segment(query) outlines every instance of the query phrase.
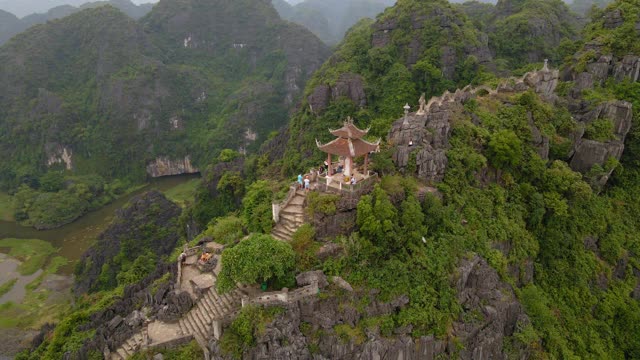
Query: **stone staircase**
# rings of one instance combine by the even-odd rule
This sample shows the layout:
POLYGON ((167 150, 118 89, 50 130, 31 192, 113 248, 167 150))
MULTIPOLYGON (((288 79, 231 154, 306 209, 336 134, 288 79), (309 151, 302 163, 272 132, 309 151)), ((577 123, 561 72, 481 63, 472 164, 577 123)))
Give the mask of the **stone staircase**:
MULTIPOLYGON (((207 290, 204 296, 199 299, 194 307, 178 321, 179 330, 174 334, 176 340, 191 335, 197 342, 203 350, 206 359, 209 359, 208 348, 208 341, 213 335, 213 321, 224 321, 235 315, 242 307, 242 294, 239 290, 235 290, 227 294, 222 295, 218 294, 213 286, 207 290)), ((126 360, 141 349, 149 347, 153 348, 155 344, 149 344, 148 326, 145 326, 141 331, 130 338, 106 359, 115 360, 126 360)))
POLYGON ((284 241, 290 241, 292 236, 304 223, 304 204, 306 197, 306 192, 303 190, 297 190, 294 196, 287 206, 280 211, 279 217, 279 221, 273 229, 271 234, 275 238, 284 241))
POLYGON ((219 295, 212 286, 199 301, 193 309, 179 320, 180 329, 184 335, 194 335, 197 341, 199 338, 205 340, 211 336, 212 324, 213 320, 220 320, 240 310, 241 306, 241 296, 240 292, 236 290, 224 295, 219 295))
POLYGON ((145 326, 141 331, 135 334, 131 337, 122 345, 115 352, 111 353, 111 360, 123 360, 127 359, 140 350, 141 348, 146 347, 148 340, 147 327, 145 326))

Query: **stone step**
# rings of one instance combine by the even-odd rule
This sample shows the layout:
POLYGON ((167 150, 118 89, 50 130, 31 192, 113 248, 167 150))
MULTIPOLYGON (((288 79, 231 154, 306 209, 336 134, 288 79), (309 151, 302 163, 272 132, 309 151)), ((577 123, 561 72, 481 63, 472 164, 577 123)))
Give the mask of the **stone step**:
POLYGON ((203 307, 205 306, 201 306, 200 309, 199 314, 202 320, 208 328, 211 324, 212 321, 210 313, 203 307))
POLYGON ((222 309, 220 305, 217 293, 215 291, 211 291, 209 294, 209 300, 211 303, 214 309, 215 318, 217 319, 221 317, 222 315, 222 309))
POLYGON ((189 320, 188 319, 188 313, 187 315, 183 317, 180 321, 183 322, 184 326, 187 330, 187 334, 194 334, 195 332, 195 330, 193 326, 189 320))
POLYGON ((282 209, 281 214, 301 215, 303 215, 304 211, 303 207, 304 206, 291 204, 282 209))
POLYGON ((206 333, 206 326, 200 320, 197 315, 197 312, 191 312, 190 316, 191 320, 195 327, 197 333, 202 334, 206 333))
POLYGON ((283 234, 288 236, 292 236, 295 232, 296 230, 293 228, 289 226, 287 226, 283 224, 278 224, 274 229, 283 234))
POLYGON ((298 228, 305 224, 304 220, 301 218, 285 217, 281 217, 279 222, 275 225, 287 225, 291 228, 297 229, 298 228))
POLYGON ((212 317, 214 312, 209 300, 208 294, 205 294, 200 301, 200 305, 202 306, 204 311, 211 317, 212 317))
POLYGON ((184 325, 182 319, 178 321, 178 323, 180 331, 181 331, 182 335, 188 335, 189 333, 185 326, 184 325))
POLYGON ((286 214, 281 214, 279 223, 280 222, 284 221, 288 221, 302 225, 305 221, 305 217, 302 215, 296 214, 298 215, 296 215, 285 213, 286 214))
POLYGON ((292 235, 302 226, 297 224, 289 222, 290 221, 282 221, 276 226, 280 226, 282 230, 286 230, 284 231, 291 234, 289 235, 292 235))
POLYGON ((228 298, 227 299, 229 304, 229 310, 231 311, 235 308, 236 308, 237 303, 236 298, 232 295, 234 295, 234 292, 230 292, 230 293, 224 295, 228 298))
POLYGON ((291 240, 291 236, 285 234, 277 230, 273 230, 275 231, 272 231, 271 235, 276 239, 287 242, 291 240))
POLYGON ((211 324, 213 319, 211 313, 206 306, 206 302, 203 297, 200 306, 201 306, 201 310, 200 313, 207 324, 208 325, 210 325, 211 324))
POLYGON ((198 332, 198 330, 196 326, 189 315, 186 316, 186 321, 191 329, 190 334, 197 334, 198 332))
POLYGON ((226 294, 222 294, 224 295, 220 295, 221 302, 224 312, 223 316, 224 315, 226 315, 230 307, 230 303, 228 299, 228 295, 226 294))
POLYGON ((290 201, 289 205, 297 205, 301 206, 304 204, 305 198, 304 196, 299 196, 297 195, 290 201))
POLYGON ((127 359, 130 355, 126 353, 126 352, 123 348, 119 348, 117 351, 118 355, 123 359, 127 359))
POLYGON ((121 357, 123 356, 119 356, 121 355, 116 351, 115 351, 111 353, 111 360, 127 360, 121 357))
POLYGON ((206 333, 207 325, 205 321, 203 319, 200 314, 200 311, 194 311, 192 315, 193 319, 195 319, 195 320, 200 331, 201 331, 206 333))
POLYGON ((282 226, 277 226, 273 229, 272 230, 271 235, 275 237, 280 237, 289 238, 291 237, 291 233, 285 230, 284 230, 282 226))
POLYGON ((302 190, 297 190, 296 192, 296 196, 299 196, 306 197, 307 193, 306 191, 302 190))

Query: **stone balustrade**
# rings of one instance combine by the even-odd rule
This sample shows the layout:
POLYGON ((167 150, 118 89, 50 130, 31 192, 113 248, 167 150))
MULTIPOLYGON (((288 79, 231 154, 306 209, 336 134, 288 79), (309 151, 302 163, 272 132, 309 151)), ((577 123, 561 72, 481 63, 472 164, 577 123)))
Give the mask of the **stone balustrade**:
POLYGON ((308 297, 317 295, 319 292, 319 286, 317 282, 313 282, 312 284, 307 286, 290 291, 289 289, 285 288, 280 291, 263 293, 262 295, 254 297, 244 296, 242 299, 242 307, 250 305, 272 305, 280 303, 293 303, 308 297))

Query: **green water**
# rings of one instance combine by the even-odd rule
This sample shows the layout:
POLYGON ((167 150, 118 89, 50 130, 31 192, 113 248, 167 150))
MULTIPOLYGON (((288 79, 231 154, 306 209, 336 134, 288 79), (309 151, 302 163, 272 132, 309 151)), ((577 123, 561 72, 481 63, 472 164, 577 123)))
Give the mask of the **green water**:
POLYGON ((39 239, 50 242, 55 247, 61 249, 58 254, 70 260, 70 264, 59 270, 61 273, 70 274, 73 270, 73 266, 80 257, 94 242, 97 237, 111 222, 117 209, 121 208, 133 197, 150 190, 165 192, 173 188, 198 177, 197 175, 166 177, 155 179, 147 186, 120 198, 108 205, 98 210, 89 213, 72 223, 57 229, 41 231, 31 228, 21 226, 15 222, 0 221, 0 239, 8 238, 29 239, 39 239))

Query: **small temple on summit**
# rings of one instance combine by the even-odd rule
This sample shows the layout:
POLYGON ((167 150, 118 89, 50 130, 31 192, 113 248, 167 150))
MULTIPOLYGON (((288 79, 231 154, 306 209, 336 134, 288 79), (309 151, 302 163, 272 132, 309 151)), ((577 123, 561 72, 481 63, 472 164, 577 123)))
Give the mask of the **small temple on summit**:
POLYGON ((355 126, 351 117, 348 117, 342 128, 335 130, 329 130, 331 134, 338 138, 326 144, 322 144, 316 140, 317 145, 320 150, 328 154, 327 167, 327 175, 332 176, 337 173, 346 178, 355 177, 357 173, 354 159, 359 157, 364 156, 364 167, 361 173, 362 178, 368 178, 369 153, 379 150, 380 139, 374 143, 361 139, 368 134, 369 129, 362 130, 355 126), (337 170, 333 168, 332 155, 338 156, 340 160, 337 170))

